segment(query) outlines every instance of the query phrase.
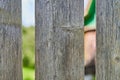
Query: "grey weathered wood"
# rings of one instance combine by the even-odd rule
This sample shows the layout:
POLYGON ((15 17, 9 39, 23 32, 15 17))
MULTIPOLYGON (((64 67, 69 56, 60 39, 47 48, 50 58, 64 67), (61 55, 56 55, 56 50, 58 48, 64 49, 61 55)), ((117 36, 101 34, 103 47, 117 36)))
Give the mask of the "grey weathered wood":
POLYGON ((84 40, 84 35, 83 26, 84 22, 83 15, 84 8, 83 3, 85 1, 81 0, 36 0, 36 80, 83 80, 84 76, 84 52, 84 46, 83 48, 84 40))
POLYGON ((96 72, 97 80, 120 80, 120 0, 97 0, 97 12, 96 10, 97 14, 97 47, 96 64, 96 72))
POLYGON ((21 0, 0 0, 0 80, 22 80, 22 63, 21 65, 22 60, 20 59, 22 59, 21 52, 21 0))

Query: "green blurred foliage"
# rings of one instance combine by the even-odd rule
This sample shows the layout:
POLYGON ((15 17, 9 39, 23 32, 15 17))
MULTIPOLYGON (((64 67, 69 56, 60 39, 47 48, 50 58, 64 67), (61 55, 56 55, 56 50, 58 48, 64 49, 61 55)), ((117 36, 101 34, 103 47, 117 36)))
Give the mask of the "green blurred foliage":
POLYGON ((35 27, 32 26, 28 27, 24 27, 23 25, 22 30, 22 51, 23 55, 22 53, 23 67, 23 80, 36 80, 34 79, 35 75, 35 68, 34 70, 35 64, 35 27))
POLYGON ((35 67, 34 63, 35 65, 35 53, 34 55, 35 51, 35 38, 34 34, 35 36, 35 31, 33 26, 29 27, 24 27, 23 25, 22 32, 22 44, 23 42, 22 46, 22 50, 23 56, 22 55, 23 61, 23 67, 35 68, 33 67, 35 67))
POLYGON ((34 69, 27 68, 23 68, 23 80, 35 80, 35 73, 34 69))

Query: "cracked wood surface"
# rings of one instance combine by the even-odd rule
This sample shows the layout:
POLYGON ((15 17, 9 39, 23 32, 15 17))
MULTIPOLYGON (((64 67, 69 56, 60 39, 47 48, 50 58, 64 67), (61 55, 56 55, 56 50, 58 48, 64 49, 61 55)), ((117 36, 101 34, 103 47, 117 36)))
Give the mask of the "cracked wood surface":
POLYGON ((22 63, 21 46, 21 0, 0 0, 0 80, 22 80, 22 63))
POLYGON ((96 63, 96 76, 97 80, 120 80, 120 0, 97 0, 97 46, 96 63))
POLYGON ((83 80, 84 78, 84 39, 84 28, 83 30, 84 22, 84 17, 83 19, 84 13, 84 1, 82 0, 36 0, 36 80, 83 80))

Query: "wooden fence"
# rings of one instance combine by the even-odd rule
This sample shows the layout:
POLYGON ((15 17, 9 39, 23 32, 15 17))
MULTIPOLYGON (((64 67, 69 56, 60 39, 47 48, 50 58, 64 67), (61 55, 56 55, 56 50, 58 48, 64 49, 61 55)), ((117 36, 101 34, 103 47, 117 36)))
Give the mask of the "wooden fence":
MULTIPOLYGON (((36 13, 36 17, 35 15, 36 23, 36 32, 35 36, 36 36, 35 42, 36 46, 36 54, 35 66, 36 64, 35 70, 36 68, 35 79, 38 80, 83 80, 84 78, 84 28, 83 30, 84 24, 84 0, 35 0, 36 6, 35 5, 36 13)), ((96 65, 96 79, 99 80, 120 80, 120 5, 120 0, 97 0, 97 34, 97 44, 96 65)), ((0 0, 0 80, 22 80, 22 63, 21 42, 21 0, 0 0)))

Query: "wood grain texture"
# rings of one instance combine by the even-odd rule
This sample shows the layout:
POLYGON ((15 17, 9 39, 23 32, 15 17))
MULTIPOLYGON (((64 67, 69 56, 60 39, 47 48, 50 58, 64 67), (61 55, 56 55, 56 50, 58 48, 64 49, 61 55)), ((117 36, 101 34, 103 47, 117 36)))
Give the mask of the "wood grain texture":
POLYGON ((36 0, 36 80, 83 80, 84 76, 84 46, 84 37, 83 22, 84 24, 83 15, 84 17, 83 10, 84 12, 83 0, 36 0))
POLYGON ((97 47, 96 64, 96 72, 97 80, 120 80, 120 0, 97 0, 97 47))
POLYGON ((21 0, 0 0, 0 80, 22 80, 22 63, 21 46, 21 0))

